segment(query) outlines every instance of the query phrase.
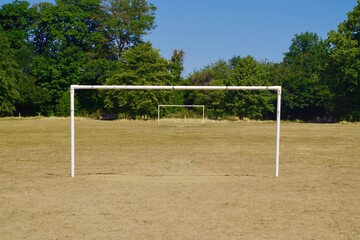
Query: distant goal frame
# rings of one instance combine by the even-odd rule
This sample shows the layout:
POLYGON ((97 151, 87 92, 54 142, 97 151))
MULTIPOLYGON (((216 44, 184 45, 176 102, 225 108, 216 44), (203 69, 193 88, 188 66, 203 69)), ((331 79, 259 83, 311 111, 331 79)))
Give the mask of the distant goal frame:
POLYGON ((70 85, 70 146, 71 177, 75 177, 75 113, 75 90, 107 90, 111 89, 126 90, 201 90, 205 91, 210 90, 228 90, 233 91, 242 90, 277 91, 276 118, 276 133, 275 166, 275 176, 278 177, 279 175, 279 162, 280 140, 280 131, 281 109, 281 102, 282 86, 162 86, 128 85, 70 85))
POLYGON ((202 108, 202 125, 205 125, 205 105, 197 105, 179 104, 159 104, 158 106, 158 110, 157 123, 159 127, 160 123, 161 107, 176 107, 195 108, 202 108))

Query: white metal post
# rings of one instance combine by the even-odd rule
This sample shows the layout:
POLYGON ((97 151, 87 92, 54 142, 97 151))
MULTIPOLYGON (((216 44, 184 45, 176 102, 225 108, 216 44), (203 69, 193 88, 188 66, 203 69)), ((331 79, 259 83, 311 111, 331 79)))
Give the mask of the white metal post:
POLYGON ((277 109, 276 126, 276 165, 275 163, 276 167, 275 174, 277 178, 279 175, 279 161, 280 135, 280 129, 281 111, 281 88, 280 86, 278 90, 277 88, 277 109))
POLYGON ((70 88, 70 112, 71 130, 71 177, 74 177, 75 175, 75 131, 74 112, 74 96, 75 90, 72 85, 70 88))
POLYGON ((203 124, 204 126, 205 124, 205 117, 204 112, 205 114, 205 109, 204 108, 206 107, 202 106, 203 112, 202 111, 203 115, 203 122, 202 120, 203 124))
MULTIPOLYGON (((74 97, 76 89, 109 89, 138 90, 142 89, 155 90, 264 90, 277 91, 276 128, 276 165, 275 176, 278 177, 279 175, 279 162, 280 140, 280 131, 281 109, 281 86, 145 86, 123 85, 71 85, 70 90, 70 95, 71 101, 70 105, 71 119, 71 177, 75 177, 75 131, 74 114, 75 110, 74 105, 74 97)), ((160 111, 160 106, 158 106, 158 123, 159 125, 160 111)), ((203 109, 203 117, 204 115, 204 107, 203 109)))
POLYGON ((160 119, 160 105, 158 105, 158 125, 159 127, 160 119))

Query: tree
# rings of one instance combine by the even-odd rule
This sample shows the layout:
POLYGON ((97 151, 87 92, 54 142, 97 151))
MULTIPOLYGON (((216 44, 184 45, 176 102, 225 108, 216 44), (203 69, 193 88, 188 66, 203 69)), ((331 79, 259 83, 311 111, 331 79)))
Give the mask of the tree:
MULTIPOLYGON (((205 104, 210 118, 223 118, 236 116, 241 119, 245 118, 258 119, 263 119, 271 116, 274 111, 275 96, 268 92, 242 91, 195 91, 187 94, 187 104, 205 104)), ((220 60, 211 65, 207 66, 203 70, 194 72, 188 80, 192 85, 215 86, 221 86, 225 85, 230 86, 263 86, 269 85, 268 76, 269 72, 269 68, 268 64, 258 62, 251 56, 244 57, 236 56, 228 61, 220 60)))
POLYGON ((15 103, 19 96, 19 93, 17 89, 17 80, 22 73, 19 69, 15 59, 13 51, 10 46, 10 44, 7 38, 4 33, 0 31, 0 116, 7 116, 13 114, 15 111, 15 103))
MULTIPOLYGON (((60 114, 61 116, 65 112, 59 109, 66 109, 68 104, 65 96, 71 84, 100 84, 104 82, 104 78, 98 77, 105 74, 107 67, 112 65, 107 63, 110 58, 108 54, 107 40, 100 31, 101 21, 104 21, 100 0, 58 0, 56 6, 49 3, 40 3, 33 6, 33 10, 35 18, 32 30, 30 33, 32 42, 37 55, 34 59, 31 70, 31 74, 35 76, 37 85, 44 89, 45 96, 50 96, 41 111, 47 115, 60 114), (95 74, 88 74, 90 69, 95 74), (98 70, 105 70, 99 74, 98 70), (102 63, 104 67, 97 65, 102 63)), ((86 101, 87 94, 80 93, 76 96, 80 99, 81 104, 86 108, 90 106, 95 101, 86 101)), ((91 94, 91 98, 98 98, 91 94)))
MULTIPOLYGON (((173 81, 173 76, 170 72, 170 62, 167 60, 161 57, 158 50, 153 49, 151 43, 147 42, 148 43, 141 44, 124 52, 122 59, 118 64, 117 70, 107 79, 106 84, 111 85, 170 85, 173 81)), ((156 116, 158 104, 163 104, 169 102, 171 98, 171 93, 168 91, 162 91, 132 90, 119 92, 115 90, 109 90, 103 93, 105 100, 105 108, 111 112, 118 112, 123 113, 127 117, 133 119, 139 117, 147 118, 156 116)))
MULTIPOLYGON (((93 0, 57 0, 55 5, 48 3, 41 3, 34 5, 31 9, 34 19, 29 38, 34 47, 36 56, 32 62, 30 73, 35 76, 37 85, 44 89, 45 96, 50 96, 42 109, 45 115, 62 114, 66 113, 60 109, 65 109, 68 104, 66 100, 66 95, 71 84, 104 84, 106 78, 116 65, 116 61, 121 60, 121 55, 123 51, 140 43, 142 36, 148 31, 154 28, 154 15, 155 7, 144 0, 109 1, 93 0)), ((91 112, 102 105, 98 95, 94 92, 88 93, 84 91, 76 95, 82 108, 91 112)))
POLYGON ((95 48, 99 47, 105 40, 99 36, 102 34, 98 32, 102 20, 102 12, 100 2, 100 0, 79 0, 75 1, 71 0, 57 0, 57 5, 44 2, 36 4, 31 8, 35 19, 30 33, 32 42, 35 47, 36 53, 45 56, 55 58, 61 52, 70 47, 77 47, 82 50, 87 51, 91 51, 95 48))
MULTIPOLYGON (((21 113, 23 116, 36 114, 39 110, 40 99, 39 92, 35 84, 34 78, 28 74, 34 57, 33 49, 29 41, 29 34, 30 27, 33 21, 33 15, 29 8, 29 3, 25 1, 19 1, 17 0, 12 3, 4 4, 0 10, 0 26, 1 36, 3 39, 2 44, 5 44, 3 50, 2 65, 3 67, 2 78, 7 78, 2 80, 3 84, 3 88, 8 88, 7 92, 11 95, 13 100, 11 104, 14 107, 8 108, 7 114, 12 114, 16 112, 21 113)), ((8 106, 10 101, 6 101, 8 106)))
MULTIPOLYGON (((232 71, 231 67, 227 61, 220 60, 216 62, 207 66, 201 71, 196 71, 189 77, 188 81, 190 85, 211 86, 220 86, 225 85, 226 80, 231 77, 232 71)), ((190 91, 185 93, 186 104, 190 104, 205 105, 207 110, 207 117, 215 119, 227 117, 228 113, 224 111, 224 101, 225 91, 190 91)))
POLYGON ((120 59, 123 51, 142 42, 142 36, 146 34, 149 31, 155 28, 155 13, 156 7, 145 0, 106 0, 104 6, 106 15, 104 31, 109 38, 109 42, 117 59, 120 59))
MULTIPOLYGON (((237 116, 241 119, 245 118, 256 119, 262 119, 274 111, 274 97, 270 92, 246 91, 227 91, 224 99, 225 103, 225 110, 233 116, 237 116)), ((263 65, 255 60, 251 55, 243 58, 236 57, 230 60, 231 65, 234 65, 231 77, 225 83, 226 85, 239 86, 265 86, 269 85, 267 78, 268 73, 263 65)))
POLYGON ((8 39, 10 43, 10 47, 13 49, 19 49, 27 46, 28 35, 27 32, 32 22, 31 13, 29 10, 29 4, 27 1, 23 1, 15 0, 13 3, 5 4, 1 6, 0 13, 0 29, 5 32, 8 39))
POLYGON ((359 25, 360 21, 360 1, 358 0, 357 4, 352 11, 348 13, 348 19, 338 25, 338 31, 331 31, 328 35, 327 42, 330 48, 330 53, 326 68, 326 77, 327 83, 330 88, 333 95, 334 112, 339 120, 343 119, 353 121, 359 121, 360 119, 360 68, 360 29, 359 25))
POLYGON ((293 119, 311 120, 317 117, 323 117, 329 113, 329 100, 330 94, 328 89, 321 76, 325 62, 328 56, 328 51, 325 43, 314 33, 305 32, 301 34, 296 34, 292 41, 289 51, 284 54, 283 67, 277 66, 283 75, 279 76, 278 84, 283 86, 283 103, 283 111, 288 118, 293 119), (289 68, 283 72, 280 68, 289 68))
POLYGON ((183 65, 184 60, 184 56, 185 54, 183 50, 179 50, 175 49, 173 52, 173 54, 170 61, 171 63, 171 72, 175 79, 175 83, 180 81, 181 79, 181 75, 184 68, 183 65))
POLYGON ((29 33, 33 20, 32 12, 29 8, 29 3, 26 1, 21 1, 15 0, 13 3, 5 4, 1 6, 0 13, 0 31, 3 31, 9 41, 10 45, 14 52, 15 59, 23 72, 28 73, 32 61, 34 56, 32 45, 30 44, 29 33))

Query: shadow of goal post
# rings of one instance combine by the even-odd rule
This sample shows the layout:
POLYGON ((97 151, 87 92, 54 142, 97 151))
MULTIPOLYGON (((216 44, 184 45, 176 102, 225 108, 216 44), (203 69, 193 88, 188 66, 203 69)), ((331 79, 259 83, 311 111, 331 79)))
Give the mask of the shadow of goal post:
POLYGON ((75 123, 74 119, 75 113, 75 102, 74 100, 75 90, 109 89, 130 90, 234 90, 259 90, 276 91, 277 93, 276 123, 276 139, 275 162, 275 176, 278 177, 279 175, 279 161, 280 139, 281 101, 282 86, 149 86, 127 85, 70 85, 70 120, 71 124, 70 129, 71 132, 70 137, 71 150, 70 151, 71 173, 71 177, 75 177, 75 123))

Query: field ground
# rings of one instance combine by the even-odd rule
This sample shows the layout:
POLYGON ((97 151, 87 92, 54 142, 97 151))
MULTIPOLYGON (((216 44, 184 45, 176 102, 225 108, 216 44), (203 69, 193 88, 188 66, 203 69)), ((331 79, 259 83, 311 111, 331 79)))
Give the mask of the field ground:
POLYGON ((275 122, 209 122, 204 126, 196 122, 172 122, 164 120, 158 128, 155 121, 101 121, 85 119, 76 119, 76 178, 70 178, 70 119, 44 118, 40 119, 0 119, 0 239, 170 239, 175 240, 200 239, 360 239, 360 124, 310 124, 283 122, 281 127, 280 176, 275 178, 275 122))

